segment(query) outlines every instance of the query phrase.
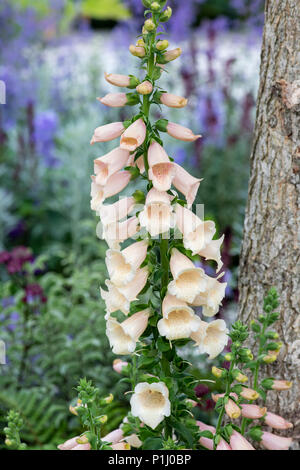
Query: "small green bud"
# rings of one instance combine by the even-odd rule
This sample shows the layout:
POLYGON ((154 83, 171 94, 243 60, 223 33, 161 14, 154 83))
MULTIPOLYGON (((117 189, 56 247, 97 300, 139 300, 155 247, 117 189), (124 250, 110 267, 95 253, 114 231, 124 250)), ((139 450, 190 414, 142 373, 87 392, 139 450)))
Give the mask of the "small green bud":
POLYGON ((266 338, 271 339, 277 339, 279 338, 279 334, 277 332, 273 331, 267 331, 265 334, 266 338))
POLYGON ((225 360, 229 362, 231 362, 233 360, 234 356, 232 353, 227 353, 224 357, 225 360))
POLYGON ((156 129, 157 129, 162 132, 167 132, 167 126, 169 121, 166 119, 162 119, 158 120, 155 124, 156 129))
POLYGON ((168 48, 169 44, 168 40, 161 40, 159 41, 158 41, 156 45, 156 49, 160 51, 163 51, 168 48))
POLYGON ((146 31, 150 32, 154 30, 156 28, 154 23, 152 19, 147 19, 144 24, 144 27, 146 31))
POLYGON ((136 203, 139 204, 144 204, 145 202, 145 194, 140 190, 136 190, 134 194, 133 195, 134 198, 136 203))
POLYGON ((172 15, 172 11, 171 7, 167 7, 161 15, 160 17, 160 21, 162 22, 166 22, 170 19, 172 15))
POLYGON ((155 2, 151 3, 151 10, 154 11, 159 11, 161 8, 160 4, 158 2, 155 2))
POLYGON ((262 361, 268 364, 275 362, 277 358, 277 355, 275 354, 267 354, 269 355, 265 355, 262 360, 264 360, 262 361))
POLYGON ((114 399, 114 397, 112 393, 111 392, 108 396, 103 399, 103 402, 106 404, 110 404, 114 399))
POLYGON ((132 88, 132 89, 139 85, 140 81, 134 76, 130 76, 130 83, 128 88, 132 88))
POLYGON ((224 369, 217 368, 216 366, 213 366, 211 371, 213 376, 214 375, 217 378, 222 378, 226 376, 227 375, 227 371, 224 369))
POLYGON ((108 419, 107 415, 103 415, 99 417, 98 420, 101 424, 105 424, 106 423, 108 419))
POLYGON ((5 441, 5 445, 9 447, 11 447, 13 445, 13 441, 9 439, 6 439, 5 441))
POLYGON ((263 433, 260 427, 258 426, 251 428, 248 434, 251 438, 252 439, 259 442, 261 441, 263 433))
POLYGON ((150 8, 151 2, 151 0, 142 0, 143 5, 147 8, 150 8))
POLYGON ((250 324, 251 326, 252 331, 257 332, 255 333, 259 333, 261 329, 259 325, 253 320, 252 320, 250 324))

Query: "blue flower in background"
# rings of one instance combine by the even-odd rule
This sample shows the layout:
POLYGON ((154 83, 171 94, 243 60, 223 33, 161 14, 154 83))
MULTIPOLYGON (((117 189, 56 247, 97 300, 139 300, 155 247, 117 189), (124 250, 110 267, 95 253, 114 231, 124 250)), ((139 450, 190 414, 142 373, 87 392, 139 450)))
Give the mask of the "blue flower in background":
POLYGON ((55 136, 58 130, 59 124, 59 120, 58 116, 54 110, 47 110, 45 111, 41 111, 36 114, 34 122, 36 149, 38 153, 43 157, 45 165, 49 167, 54 167, 60 164, 59 159, 55 155, 55 136))

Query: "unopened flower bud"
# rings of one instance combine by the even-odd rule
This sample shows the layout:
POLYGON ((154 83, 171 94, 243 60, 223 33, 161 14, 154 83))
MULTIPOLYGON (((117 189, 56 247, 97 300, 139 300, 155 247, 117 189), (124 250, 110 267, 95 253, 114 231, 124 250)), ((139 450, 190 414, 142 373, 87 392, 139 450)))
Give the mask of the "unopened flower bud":
POLYGON ((9 439, 6 439, 5 441, 5 445, 9 447, 13 445, 13 441, 9 439))
POLYGON ((177 48, 172 50, 167 51, 163 54, 163 58, 160 58, 159 60, 160 64, 165 64, 172 61, 176 59, 180 56, 182 52, 181 48, 177 48))
POLYGON ((76 410, 76 407, 73 407, 71 404, 69 407, 70 414, 71 413, 76 416, 78 416, 78 414, 76 410))
POLYGON ((110 404, 114 399, 114 397, 112 393, 111 392, 108 396, 103 399, 103 402, 106 404, 110 404))
POLYGON ((152 19, 147 19, 144 24, 144 29, 145 27, 146 31, 150 32, 154 30, 155 29, 155 25, 152 19))
POLYGON ((229 362, 230 362, 232 361, 234 356, 233 355, 232 353, 227 353, 224 357, 225 360, 229 362))
POLYGON ((162 51, 168 48, 169 44, 168 40, 161 40, 157 42, 156 47, 157 50, 162 51))
POLYGON ((268 354, 263 357, 263 362, 264 362, 268 364, 275 362, 277 358, 277 355, 275 354, 268 354))
POLYGON ((224 376, 228 373, 224 370, 220 369, 215 366, 213 366, 212 369, 212 374, 217 378, 225 377, 224 376))
POLYGON ((232 373, 233 377, 239 382, 244 383, 248 381, 248 377, 240 372, 241 371, 235 370, 232 373))
POLYGON ((167 7, 166 10, 164 10, 160 17, 160 21, 162 22, 166 22, 170 19, 172 15, 172 11, 171 7, 167 7))
POLYGON ((97 418, 97 419, 99 423, 104 424, 106 423, 108 419, 107 415, 103 415, 97 418))
POLYGON ((292 383, 291 381, 281 380, 269 379, 265 379, 262 383, 265 388, 271 389, 279 391, 283 391, 288 390, 292 387, 292 383))
POLYGON ((76 440, 77 443, 80 444, 85 444, 89 443, 89 441, 86 435, 81 435, 83 436, 78 437, 76 440))
POLYGON ((145 48, 141 46, 137 46, 131 45, 129 47, 129 51, 130 51, 132 55, 137 57, 142 58, 145 56, 145 48))
POLYGON ((243 389, 240 394, 244 399, 250 400, 254 400, 258 399, 260 395, 259 394, 258 392, 252 389, 248 388, 243 388, 243 389))
POLYGON ((151 3, 151 10, 154 11, 159 11, 161 7, 159 3, 158 2, 155 2, 151 3))
POLYGON ((151 93, 153 89, 152 83, 148 81, 144 81, 136 87, 136 89, 138 93, 143 95, 147 95, 151 93))
POLYGON ((229 399, 227 403, 225 405, 225 409, 226 413, 231 419, 235 419, 239 418, 241 414, 241 410, 240 408, 233 400, 229 399))

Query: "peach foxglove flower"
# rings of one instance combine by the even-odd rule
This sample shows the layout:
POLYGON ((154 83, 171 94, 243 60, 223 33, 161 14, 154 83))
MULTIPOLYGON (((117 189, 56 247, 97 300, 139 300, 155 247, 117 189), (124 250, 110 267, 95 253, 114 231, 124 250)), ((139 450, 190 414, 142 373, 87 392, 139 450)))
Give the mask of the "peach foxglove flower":
POLYGON ((111 282, 117 286, 125 285, 133 279, 138 269, 144 261, 147 254, 148 242, 146 241, 139 241, 132 244, 123 250, 122 251, 114 250, 108 250, 106 253, 106 263, 111 282))
POLYGON ((262 435, 261 439, 261 443, 266 449, 271 450, 288 450, 292 443, 292 439, 275 435, 271 433, 267 432, 263 432, 262 435))
POLYGON ((100 438, 104 441, 108 443, 115 444, 119 442, 120 442, 123 437, 123 431, 119 428, 100 438))
POLYGON ((121 192, 128 184, 131 178, 131 175, 129 171, 121 171, 116 173, 109 177, 106 184, 102 186, 96 183, 96 177, 92 175, 91 192, 91 209, 99 212, 104 201, 106 199, 121 192))
MULTIPOLYGON (((213 400, 216 403, 217 402, 219 398, 221 398, 225 396, 225 393, 213 394, 212 392, 211 396, 213 400)), ((235 393, 233 392, 228 395, 237 401, 238 399, 238 395, 235 393)))
POLYGON ((194 311, 184 301, 180 300, 173 296, 167 294, 164 299, 162 305, 162 310, 163 318, 158 321, 157 327, 161 336, 165 336, 169 340, 174 340, 178 339, 189 338, 191 333, 196 331, 199 327, 201 319, 195 315, 194 311))
POLYGON ((80 444, 76 441, 81 438, 79 437, 81 436, 77 436, 68 440, 62 444, 58 445, 58 449, 63 450, 90 450, 91 448, 90 444, 88 443, 84 444, 80 444))
POLYGON ((145 56, 146 52, 145 53, 145 48, 141 46, 130 45, 129 47, 129 51, 130 51, 132 55, 137 57, 142 58, 145 56))
POLYGON ((252 389, 248 388, 243 388, 243 389, 240 393, 240 394, 243 398, 251 401, 254 400, 258 399, 260 395, 259 394, 258 392, 252 389))
POLYGON ((152 93, 153 88, 152 83, 148 81, 145 81, 141 83, 136 87, 136 89, 138 93, 143 95, 147 95, 151 93, 152 93))
POLYGON ((271 388, 271 389, 279 391, 283 391, 291 389, 292 383, 291 381, 281 380, 274 380, 272 385, 271 388))
POLYGON ((264 417, 264 422, 266 425, 271 427, 275 429, 288 429, 293 427, 293 424, 285 420, 285 419, 278 415, 274 414, 268 411, 264 417))
POLYGON ((163 55, 164 59, 164 63, 172 61, 176 59, 181 55, 182 51, 180 47, 177 48, 172 50, 166 51, 163 55))
POLYGON ((134 352, 137 342, 139 338, 143 333, 147 327, 148 323, 149 315, 150 314, 149 309, 147 309, 136 313, 121 323, 120 323, 114 318, 110 317, 107 322, 106 333, 112 348, 113 353, 120 355, 126 355, 134 352))
POLYGON ((134 216, 122 222, 113 222, 108 225, 103 227, 102 237, 108 244, 109 248, 114 249, 119 249, 121 243, 129 238, 131 238, 136 235, 139 230, 139 223, 137 218, 138 217, 134 216))
POLYGON ((100 289, 101 295, 106 304, 108 315, 118 310, 122 312, 126 315, 128 315, 130 307, 130 303, 135 300, 137 300, 137 296, 145 286, 148 278, 148 271, 147 267, 143 267, 145 268, 138 269, 133 279, 125 285, 117 287, 111 281, 107 280, 105 281, 108 291, 100 289))
POLYGON ((150 146, 148 152, 149 174, 149 178, 152 182, 155 189, 159 191, 167 191, 171 188, 172 182, 176 172, 175 164, 171 162, 167 154, 161 145, 154 141, 150 146))
POLYGON ((135 151, 137 147, 143 144, 146 136, 146 127, 144 121, 140 118, 134 122, 125 130, 121 137, 120 146, 123 149, 131 151, 135 151))
POLYGON ((153 187, 148 193, 146 198, 144 210, 139 213, 139 221, 141 227, 145 227, 148 233, 153 237, 158 235, 169 231, 169 229, 174 227, 175 221, 173 211, 170 200, 170 196, 166 192, 162 192, 158 191, 153 187))
POLYGON ((230 445, 232 450, 255 450, 254 448, 241 434, 234 430, 230 438, 230 445))
MULTIPOLYGON (((209 438, 203 437, 199 438, 199 443, 204 447, 209 450, 213 450, 214 448, 213 440, 209 438)), ((196 421, 196 423, 199 427, 200 431, 209 431, 213 434, 215 434, 215 428, 200 421, 196 421)), ((217 445, 216 450, 232 450, 225 440, 221 437, 220 443, 217 445)))
POLYGON ((103 224, 106 225, 113 223, 125 218, 131 212, 132 212, 135 206, 135 199, 132 197, 125 197, 112 204, 108 205, 102 205, 99 211, 100 218, 103 224))
POLYGON ((267 412, 267 408, 262 408, 256 405, 252 404, 241 404, 242 412, 242 416, 249 419, 259 419, 263 417, 266 413, 267 412))
POLYGON ((150 384, 146 382, 142 382, 137 385, 134 390, 134 393, 131 398, 130 402, 132 415, 139 418, 143 422, 154 430, 163 420, 164 418, 170 416, 171 410, 171 405, 169 399, 169 390, 163 382, 154 383, 150 384))
POLYGON ((191 337, 196 343, 199 348, 200 354, 206 353, 209 355, 209 359, 213 359, 219 355, 222 352, 228 341, 228 330, 226 327, 226 323, 222 320, 216 320, 209 323, 202 321, 201 320, 200 325, 197 331, 192 333, 191 337))
POLYGON ((225 295, 225 291, 226 289, 227 283, 222 283, 218 281, 218 278, 211 278, 210 276, 206 276, 207 285, 205 291, 201 293, 195 298, 193 302, 189 302, 194 306, 202 306, 202 312, 204 316, 211 317, 217 314, 220 305, 225 295))
POLYGON ((170 136, 179 140, 185 141, 192 142, 198 139, 199 138, 203 136, 199 135, 194 135, 194 134, 190 129, 183 126, 175 123, 169 122, 167 125, 167 132, 170 136))
POLYGON ((177 298, 189 303, 192 303, 198 294, 205 291, 207 284, 206 276, 204 272, 201 268, 196 268, 191 260, 176 249, 173 249, 171 254, 170 265, 170 269, 174 280, 170 282, 168 286, 168 292, 172 295, 176 296, 177 298))
POLYGON ((160 98, 160 102, 165 105, 172 108, 182 108, 186 106, 188 101, 186 98, 169 93, 162 93, 161 97, 160 98))
POLYGON ((113 150, 107 154, 95 160, 94 161, 94 172, 96 176, 95 182, 99 185, 104 186, 112 175, 120 170, 125 167, 129 159, 130 154, 129 151, 122 149, 118 147, 113 150))
POLYGON ((130 445, 127 443, 123 442, 119 442, 119 443, 112 444, 112 450, 130 450, 130 445))
POLYGON ((190 208, 194 201, 202 179, 196 178, 191 175, 183 168, 179 164, 174 164, 176 169, 176 173, 173 180, 173 184, 177 190, 181 192, 185 196, 188 206, 190 208))
POLYGON ((183 235, 183 243, 185 248, 192 251, 193 255, 197 254, 205 247, 210 243, 216 231, 215 224, 213 221, 203 221, 193 213, 193 212, 177 203, 175 208, 176 218, 176 224, 178 228, 183 235))
POLYGON ((216 240, 212 240, 202 249, 198 252, 199 255, 203 257, 207 260, 214 260, 217 264, 217 273, 222 268, 223 264, 222 260, 221 259, 221 254, 220 249, 222 244, 224 240, 224 234, 222 237, 216 240))
POLYGON ((123 123, 124 122, 116 122, 108 124, 102 126, 95 129, 91 142, 91 145, 98 142, 105 142, 110 141, 118 137, 123 133, 125 129, 123 123))
POLYGON ((107 82, 115 86, 121 87, 134 88, 138 83, 138 79, 135 77, 126 75, 107 73, 105 73, 105 78, 107 82))
POLYGON ((126 436, 124 439, 130 446, 135 448, 139 448, 141 447, 143 443, 142 442, 137 435, 138 434, 131 434, 130 436, 126 436))
POLYGON ((122 373, 123 368, 125 368, 128 364, 128 362, 124 361, 123 361, 120 359, 115 359, 113 362, 113 367, 114 371, 120 374, 122 373))
POLYGON ((225 409, 226 413, 231 419, 235 419, 239 418, 241 414, 241 410, 239 406, 231 399, 229 398, 228 402, 225 405, 225 409))
POLYGON ((127 97, 126 93, 109 93, 102 98, 98 98, 99 101, 103 104, 109 107, 122 107, 126 105, 127 103, 127 97))

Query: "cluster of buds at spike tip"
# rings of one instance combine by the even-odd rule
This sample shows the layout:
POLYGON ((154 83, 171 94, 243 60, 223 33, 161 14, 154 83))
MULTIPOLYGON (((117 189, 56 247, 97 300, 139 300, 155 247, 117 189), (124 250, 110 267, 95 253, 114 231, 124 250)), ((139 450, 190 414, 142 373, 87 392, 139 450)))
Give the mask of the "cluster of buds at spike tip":
MULTIPOLYGON (((196 314, 194 308, 201 306, 203 317, 214 317, 218 312, 225 296, 226 282, 222 282, 222 275, 210 276, 194 262, 193 255, 216 262, 217 273, 222 268, 221 247, 224 237, 214 240, 216 229, 214 221, 206 221, 192 213, 192 208, 202 179, 193 176, 173 161, 163 147, 159 132, 166 132, 175 139, 192 143, 202 136, 181 125, 161 119, 152 125, 149 119, 149 110, 151 103, 162 104, 171 108, 184 108, 187 104, 187 98, 156 89, 155 85, 161 66, 181 56, 181 48, 167 50, 169 43, 165 40, 157 40, 156 32, 159 21, 166 22, 173 12, 169 6, 163 10, 166 1, 147 2, 147 7, 153 12, 152 17, 147 17, 143 27, 143 38, 129 48, 133 55, 143 59, 142 64, 147 64, 147 74, 141 82, 131 75, 105 74, 106 80, 113 85, 137 89, 132 93, 110 93, 99 100, 102 104, 112 107, 140 104, 140 113, 130 120, 105 125, 97 128, 94 132, 91 143, 107 142, 120 137, 119 145, 108 153, 95 159, 91 187, 91 208, 100 218, 96 234, 107 242, 108 247, 105 260, 109 277, 100 290, 106 309, 106 333, 113 353, 123 356, 133 354, 138 346, 147 347, 147 342, 143 338, 150 333, 171 348, 170 342, 189 339, 194 342, 199 354, 207 354, 210 359, 214 359, 221 353, 228 342, 228 330, 224 320, 205 321, 196 314), (166 250, 164 273, 165 286, 158 289, 161 300, 161 316, 158 320, 151 302, 145 305, 143 296, 152 284, 152 262, 148 261, 153 254, 152 247, 161 243, 158 239, 165 240, 171 230, 182 233, 182 237, 176 246, 166 250), (121 193, 134 178, 148 181, 147 191, 127 195, 116 202, 106 203, 108 199, 121 193), (187 207, 182 207, 177 191, 185 198, 187 207), (145 307, 138 309, 134 303, 138 302, 145 307), (166 280, 167 270, 170 274, 166 280), (126 242, 126 247, 120 245, 126 242)), ((156 382, 152 384, 145 382, 136 385, 131 401, 132 414, 154 429, 170 414, 169 390, 164 382, 156 382)), ((112 364, 115 371, 130 376, 133 367, 120 359, 112 364)), ((226 376, 227 371, 223 370, 220 377, 226 376)))

